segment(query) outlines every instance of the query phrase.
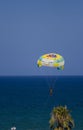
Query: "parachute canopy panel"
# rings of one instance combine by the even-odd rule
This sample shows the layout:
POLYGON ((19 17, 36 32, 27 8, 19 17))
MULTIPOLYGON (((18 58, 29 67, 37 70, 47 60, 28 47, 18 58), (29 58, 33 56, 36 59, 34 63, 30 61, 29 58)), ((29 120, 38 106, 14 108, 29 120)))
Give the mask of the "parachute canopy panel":
POLYGON ((54 53, 48 53, 50 54, 45 54, 41 56, 40 57, 37 62, 38 67, 44 66, 53 67, 58 68, 56 69, 63 70, 64 68, 64 62, 65 64, 64 59, 61 55, 54 53))

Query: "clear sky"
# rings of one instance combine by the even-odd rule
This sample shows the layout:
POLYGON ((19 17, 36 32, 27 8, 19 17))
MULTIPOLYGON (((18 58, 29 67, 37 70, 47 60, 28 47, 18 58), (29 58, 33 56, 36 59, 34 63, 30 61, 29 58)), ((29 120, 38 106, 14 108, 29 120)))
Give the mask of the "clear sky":
POLYGON ((0 0, 0 75, 48 75, 79 75, 83 75, 83 0, 0 0), (57 69, 51 68, 41 67, 43 68, 38 68, 36 64, 38 58, 45 53, 51 53, 49 52, 53 52, 61 54, 64 57, 65 61, 65 67, 64 71, 58 71, 57 69))

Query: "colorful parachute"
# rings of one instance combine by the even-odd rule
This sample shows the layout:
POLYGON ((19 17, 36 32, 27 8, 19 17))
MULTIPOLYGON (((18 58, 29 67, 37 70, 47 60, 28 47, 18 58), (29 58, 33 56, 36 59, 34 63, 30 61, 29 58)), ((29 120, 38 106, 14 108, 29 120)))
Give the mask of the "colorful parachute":
POLYGON ((50 54, 45 54, 40 57, 37 62, 38 67, 45 66, 58 68, 57 69, 63 70, 64 68, 64 62, 65 64, 64 59, 61 55, 54 53, 48 53, 50 54))

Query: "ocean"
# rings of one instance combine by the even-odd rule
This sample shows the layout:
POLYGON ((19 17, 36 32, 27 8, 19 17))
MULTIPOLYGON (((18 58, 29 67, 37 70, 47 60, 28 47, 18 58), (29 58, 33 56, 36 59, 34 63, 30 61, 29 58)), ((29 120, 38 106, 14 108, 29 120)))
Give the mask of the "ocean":
POLYGON ((4 77, 0 77, 0 130, 10 130, 14 125, 16 128, 16 130, 49 130, 49 124, 50 114, 53 108, 59 105, 65 106, 65 105, 71 110, 71 114, 73 118, 75 123, 75 128, 72 130, 83 130, 83 76, 27 76, 21 77, 23 76, 16 76, 18 77, 13 76, 9 77, 3 76, 4 77), (49 92, 50 88, 52 88, 53 92, 51 96, 49 92))

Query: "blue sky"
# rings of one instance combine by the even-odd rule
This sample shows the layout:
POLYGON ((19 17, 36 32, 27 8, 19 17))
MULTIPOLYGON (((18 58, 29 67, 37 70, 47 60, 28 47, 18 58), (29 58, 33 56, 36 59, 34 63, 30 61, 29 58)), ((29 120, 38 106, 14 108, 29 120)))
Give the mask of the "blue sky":
POLYGON ((83 1, 81 0, 68 0, 70 1, 64 0, 25 0, 18 0, 10 1, 2 0, 4 1, 0 1, 0 75, 53 75, 83 75, 83 22, 83 1), (38 58, 45 53, 51 53, 49 52, 53 52, 61 54, 64 57, 65 61, 65 67, 64 71, 59 71, 53 68, 45 68, 47 67, 38 68, 36 64, 38 58))

